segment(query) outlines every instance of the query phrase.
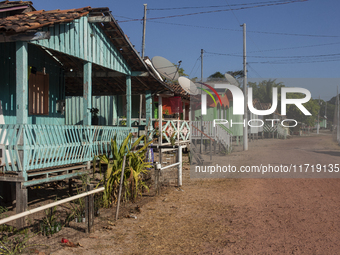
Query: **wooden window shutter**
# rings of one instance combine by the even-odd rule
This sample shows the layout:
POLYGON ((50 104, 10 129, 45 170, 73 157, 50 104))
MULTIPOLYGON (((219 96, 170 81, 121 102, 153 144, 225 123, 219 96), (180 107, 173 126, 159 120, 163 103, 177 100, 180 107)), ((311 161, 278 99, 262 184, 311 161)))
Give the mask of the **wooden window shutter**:
POLYGON ((47 74, 43 75, 45 74, 38 72, 35 74, 30 74, 29 83, 29 115, 48 115, 49 113, 49 75, 47 74))

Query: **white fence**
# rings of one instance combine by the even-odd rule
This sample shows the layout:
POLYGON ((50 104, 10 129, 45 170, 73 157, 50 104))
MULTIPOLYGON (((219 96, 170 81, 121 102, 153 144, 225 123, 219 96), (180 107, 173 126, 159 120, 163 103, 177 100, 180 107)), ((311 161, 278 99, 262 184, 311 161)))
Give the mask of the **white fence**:
POLYGON ((224 147, 229 148, 231 147, 232 143, 232 134, 230 130, 229 129, 229 123, 223 124, 216 124, 215 128, 213 125, 213 121, 202 121, 192 121, 192 125, 194 126, 192 129, 192 138, 195 139, 200 138, 202 134, 199 130, 203 129, 202 130, 203 133, 214 140, 223 144, 224 147), (202 128, 201 126, 202 123, 202 128))

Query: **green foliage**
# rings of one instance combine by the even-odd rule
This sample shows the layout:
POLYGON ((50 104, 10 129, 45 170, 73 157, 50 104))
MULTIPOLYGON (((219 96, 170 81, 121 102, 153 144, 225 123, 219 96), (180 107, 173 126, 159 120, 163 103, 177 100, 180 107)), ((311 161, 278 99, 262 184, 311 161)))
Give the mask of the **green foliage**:
MULTIPOLYGON (((303 104, 306 109, 313 115, 311 116, 305 116, 295 105, 289 104, 287 106, 287 118, 290 119, 294 119, 298 121, 306 124, 309 126, 314 126, 316 118, 317 118, 320 107, 318 100, 311 99, 306 103, 303 104)), ((298 93, 288 93, 287 98, 303 98, 306 96, 305 95, 298 93)))
POLYGON ((188 77, 189 75, 184 73, 184 69, 180 67, 179 69, 178 67, 180 66, 178 64, 172 64, 177 67, 176 68, 178 68, 178 71, 179 76, 183 76, 188 77))
POLYGON ((131 143, 132 134, 130 133, 125 139, 119 149, 117 145, 116 137, 111 140, 111 147, 112 159, 109 158, 109 155, 99 155, 100 162, 107 165, 107 170, 104 176, 103 183, 104 181, 103 203, 104 207, 108 207, 117 200, 118 194, 118 189, 120 182, 124 156, 126 154, 126 162, 124 174, 123 190, 123 198, 126 200, 136 200, 137 196, 141 195, 142 187, 148 189, 142 178, 148 171, 147 169, 152 167, 150 162, 145 162, 147 148, 152 142, 147 143, 145 135, 140 137, 132 144, 131 143), (139 145, 139 144, 144 137, 144 145, 136 151, 132 151, 132 149, 139 145))
POLYGON ((176 136, 175 138, 176 132, 173 132, 170 138, 170 142, 172 146, 174 146, 176 141, 176 136))
MULTIPOLYGON (((281 88, 286 86, 282 82, 277 83, 276 80, 265 80, 259 83, 249 82, 248 86, 253 88, 253 99, 257 98, 262 103, 272 103, 272 96, 273 88, 276 87, 278 88, 278 99, 277 112, 281 113, 281 88)), ((288 119, 295 119, 296 121, 304 123, 310 126, 314 126, 320 107, 317 100, 312 99, 308 102, 302 105, 313 115, 311 116, 305 116, 295 105, 289 104, 286 107, 286 114, 288 119)), ((288 99, 299 98, 304 98, 306 95, 299 93, 288 93, 287 96, 288 99)))
POLYGON ((126 116, 121 116, 122 119, 120 123, 122 126, 126 126, 126 116))
POLYGON ((15 236, 11 238, 5 237, 1 240, 0 241, 0 254, 8 255, 21 254, 25 253, 26 255, 29 251, 29 249, 31 249, 36 246, 43 246, 41 245, 33 244, 29 244, 30 239, 31 239, 37 235, 38 234, 29 235, 28 232, 23 233, 25 234, 20 234, 15 236))
POLYGON ((244 72, 243 70, 239 70, 237 71, 228 71, 226 72, 235 78, 235 79, 239 79, 244 77, 244 72))
POLYGON ((91 108, 90 111, 93 116, 98 116, 99 110, 98 108, 91 108))
POLYGON ((208 81, 210 77, 210 79, 213 78, 225 78, 225 77, 222 73, 218 72, 215 72, 215 73, 209 76, 208 79, 208 81))
POLYGON ((277 83, 276 80, 265 80, 258 83, 254 82, 249 82, 247 86, 252 87, 253 93, 253 99, 259 99, 261 103, 272 103, 273 88, 276 87, 278 88, 278 106, 277 108, 278 112, 281 112, 281 88, 286 86, 281 82, 277 83))
POLYGON ((56 215, 56 211, 57 207, 55 205, 55 207, 44 210, 45 212, 45 216, 43 220, 43 223, 51 228, 55 225, 57 219, 56 215))
MULTIPOLYGON (((8 211, 8 208, 6 207, 0 206, 0 219, 1 219, 5 217, 7 217, 7 215, 3 213, 9 212, 8 211)), ((1 196, 0 198, 2 198, 1 196)))

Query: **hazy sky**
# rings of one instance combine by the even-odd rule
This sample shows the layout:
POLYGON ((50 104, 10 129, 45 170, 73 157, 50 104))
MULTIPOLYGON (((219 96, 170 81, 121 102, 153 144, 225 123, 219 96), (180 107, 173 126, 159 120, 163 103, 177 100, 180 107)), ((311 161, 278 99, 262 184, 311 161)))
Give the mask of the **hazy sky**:
MULTIPOLYGON (((33 0, 34 7, 38 10, 43 9, 47 10, 77 8, 86 6, 97 7, 109 7, 112 13, 137 50, 141 52, 142 40, 142 20, 131 21, 131 19, 142 19, 144 10, 143 3, 148 4, 147 18, 151 18, 146 24, 146 42, 145 55, 151 58, 155 56, 162 56, 175 63, 182 59, 182 66, 187 74, 192 78, 201 76, 201 70, 200 51, 204 49, 203 66, 203 76, 206 77, 217 71, 224 72, 231 70, 233 71, 242 69, 243 40, 242 23, 246 23, 247 31, 247 50, 248 78, 295 78, 299 77, 308 78, 340 78, 339 72, 340 52, 340 34, 339 19, 340 1, 332 0, 285 1, 247 0, 214 0, 210 1, 196 0, 183 1, 175 0, 170 1, 148 0, 144 1, 134 0, 130 1, 78 0, 69 1, 63 0, 55 1, 33 0), (173 16, 169 18, 154 19, 153 18, 173 16), (200 12, 209 12, 211 13, 193 14, 200 12)), ((328 85, 312 85, 305 87, 311 91, 313 98, 320 97, 327 100, 336 94, 336 82, 328 85)))

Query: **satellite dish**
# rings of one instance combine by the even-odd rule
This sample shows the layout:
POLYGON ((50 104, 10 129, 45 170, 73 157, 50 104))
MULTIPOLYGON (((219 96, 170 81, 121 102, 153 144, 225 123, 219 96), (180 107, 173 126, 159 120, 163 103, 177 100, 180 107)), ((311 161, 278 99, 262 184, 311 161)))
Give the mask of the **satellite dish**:
POLYGON ((182 76, 178 78, 178 81, 180 85, 188 94, 192 95, 196 95, 198 94, 197 87, 191 80, 183 76, 182 76))
POLYGON ((171 81, 176 80, 178 80, 179 76, 178 71, 176 66, 168 60, 164 58, 159 56, 156 56, 151 59, 152 63, 156 70, 165 78, 171 81))
POLYGON ((224 74, 224 75, 226 79, 229 83, 238 87, 239 87, 239 84, 237 80, 231 75, 227 73, 224 74))

